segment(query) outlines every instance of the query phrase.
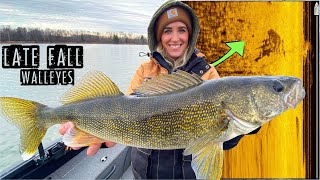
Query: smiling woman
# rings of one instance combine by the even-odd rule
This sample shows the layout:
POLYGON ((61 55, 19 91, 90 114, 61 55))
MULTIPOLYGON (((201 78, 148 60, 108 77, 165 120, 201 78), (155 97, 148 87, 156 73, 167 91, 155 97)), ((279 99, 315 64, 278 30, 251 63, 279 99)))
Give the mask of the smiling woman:
MULTIPOLYGON (((183 22, 178 21, 176 22, 171 23, 165 27, 161 36, 161 45, 164 49, 169 60, 169 56, 170 57, 174 60, 170 63, 175 63, 179 57, 181 57, 188 45, 188 40, 189 34, 188 30, 186 26, 183 22)), ((161 47, 158 48, 161 49, 161 47)))
MULTIPOLYGON (((150 61, 142 64, 137 70, 128 89, 127 94, 133 93, 135 89, 139 88, 144 82, 161 75, 174 73, 179 70, 185 71, 191 74, 197 74, 204 80, 219 78, 219 75, 214 67, 208 64, 204 56, 196 47, 199 30, 199 24, 197 16, 191 8, 185 4, 179 1, 169 0, 160 7, 154 14, 149 24, 148 31, 148 44, 151 52, 150 61)), ((142 179, 160 178, 169 179, 195 179, 194 167, 191 166, 191 161, 196 162, 191 156, 183 156, 184 149, 164 150, 132 148, 132 166, 134 175, 136 179, 142 179)), ((223 149, 227 150, 235 147, 243 135, 241 135, 223 143, 223 149)), ((177 78, 176 80, 178 83, 181 79, 177 78)), ((216 176, 220 176, 217 172, 216 176)), ((198 173, 198 178, 201 178, 198 173)))
MULTIPOLYGON (((178 70, 186 71, 191 74, 198 74, 202 79, 207 80, 220 77, 214 67, 210 66, 206 61, 203 54, 195 48, 199 30, 198 18, 190 7, 179 1, 173 0, 169 0, 160 7, 154 14, 148 26, 148 42, 150 53, 150 60, 140 65, 132 79, 126 94, 130 94, 135 95, 134 90, 140 87, 144 81, 166 74, 170 74, 178 70)), ((183 156, 184 149, 164 150, 133 148, 132 153, 132 169, 136 179, 162 178, 169 179, 175 178, 182 179, 195 179, 196 176, 191 166, 191 155, 187 156, 183 156), (160 164, 155 167, 154 164, 160 164)), ((242 136, 240 136, 224 144, 224 148, 229 149, 235 146, 242 136)), ((101 144, 90 146, 87 152, 90 155, 96 154, 101 144)), ((60 129, 64 129, 62 132, 71 127, 62 126, 60 129)), ((183 81, 177 77, 177 81, 183 81)))

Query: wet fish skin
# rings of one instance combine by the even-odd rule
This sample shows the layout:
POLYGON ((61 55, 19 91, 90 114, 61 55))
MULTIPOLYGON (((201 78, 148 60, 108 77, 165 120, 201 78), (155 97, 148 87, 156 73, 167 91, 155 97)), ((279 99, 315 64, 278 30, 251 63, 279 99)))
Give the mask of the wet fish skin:
POLYGON ((222 123, 226 124, 216 111, 221 110, 221 107, 215 102, 210 101, 202 103, 197 102, 202 98, 199 93, 194 95, 196 90, 177 95, 172 94, 165 96, 141 97, 131 97, 125 96, 102 98, 66 105, 52 109, 47 108, 39 112, 39 119, 45 120, 45 124, 49 127, 53 125, 71 121, 81 130, 88 132, 100 138, 131 146, 156 149, 171 149, 184 148, 188 145, 190 140, 201 136, 210 130, 214 130, 220 127, 222 123))

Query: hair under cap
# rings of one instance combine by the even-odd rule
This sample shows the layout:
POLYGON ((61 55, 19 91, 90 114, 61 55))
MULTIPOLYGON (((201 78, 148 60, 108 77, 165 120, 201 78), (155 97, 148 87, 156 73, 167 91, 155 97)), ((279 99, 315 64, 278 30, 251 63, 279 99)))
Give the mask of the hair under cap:
POLYGON ((183 7, 179 6, 173 6, 163 12, 158 18, 155 24, 155 30, 156 34, 157 42, 160 42, 161 36, 163 32, 163 31, 167 25, 173 22, 180 21, 184 23, 187 27, 190 36, 192 33, 192 28, 190 16, 189 17, 188 13, 183 7))

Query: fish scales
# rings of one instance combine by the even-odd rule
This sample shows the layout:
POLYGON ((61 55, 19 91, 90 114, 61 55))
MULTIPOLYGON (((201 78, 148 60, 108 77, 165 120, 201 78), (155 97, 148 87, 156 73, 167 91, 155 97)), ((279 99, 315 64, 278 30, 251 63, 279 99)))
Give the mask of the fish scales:
POLYGON ((49 125, 70 121, 74 122, 78 128, 105 140, 109 140, 133 146, 157 149, 167 149, 182 148, 186 147, 191 140, 200 137, 217 126, 221 126, 223 122, 220 119, 218 111, 222 108, 215 102, 206 100, 205 96, 201 92, 206 88, 204 84, 182 93, 150 97, 130 97, 124 96, 108 98, 101 98, 68 105, 42 111, 40 116, 47 121, 49 125))

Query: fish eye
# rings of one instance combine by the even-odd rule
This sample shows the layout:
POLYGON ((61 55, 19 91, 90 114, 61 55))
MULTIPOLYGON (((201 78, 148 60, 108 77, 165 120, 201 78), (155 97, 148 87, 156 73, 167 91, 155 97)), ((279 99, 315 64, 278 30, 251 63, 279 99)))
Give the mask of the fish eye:
POLYGON ((284 87, 282 83, 278 81, 274 81, 273 85, 273 89, 277 92, 282 92, 284 88, 284 87))

